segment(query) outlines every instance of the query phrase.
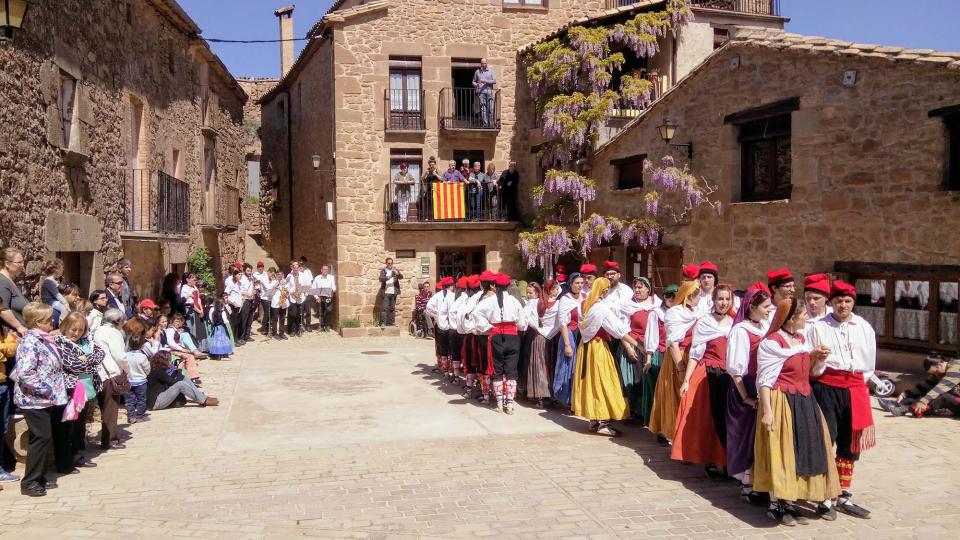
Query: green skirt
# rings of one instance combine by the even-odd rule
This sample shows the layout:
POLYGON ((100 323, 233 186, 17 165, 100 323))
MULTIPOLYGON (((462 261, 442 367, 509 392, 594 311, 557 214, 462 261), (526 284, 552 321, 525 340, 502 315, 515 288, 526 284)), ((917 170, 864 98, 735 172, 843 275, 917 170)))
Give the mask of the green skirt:
POLYGON ((658 375, 660 370, 661 353, 655 350, 651 356, 651 365, 649 369, 641 375, 639 387, 639 398, 637 410, 643 425, 649 425, 658 375))
POLYGON ((617 367, 624 399, 628 404, 633 417, 640 417, 642 409, 642 393, 641 389, 642 373, 642 363, 632 363, 623 346, 618 343, 616 358, 617 356, 617 367))

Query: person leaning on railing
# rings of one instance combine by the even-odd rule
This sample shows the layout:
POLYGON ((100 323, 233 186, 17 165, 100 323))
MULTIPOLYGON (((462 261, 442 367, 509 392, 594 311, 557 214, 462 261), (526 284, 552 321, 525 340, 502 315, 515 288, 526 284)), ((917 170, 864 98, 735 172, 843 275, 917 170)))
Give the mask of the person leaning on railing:
POLYGON ((492 219, 501 217, 501 198, 499 194, 499 175, 496 170, 496 167, 492 162, 487 164, 485 176, 483 182, 484 204, 486 217, 492 219))
POLYGON ((418 217, 420 221, 427 221, 432 219, 433 198, 432 194, 433 184, 443 181, 437 168, 437 161, 435 156, 430 156, 428 162, 428 170, 421 176, 420 183, 420 189, 418 205, 418 217))
POLYGON ((456 168, 456 161, 451 159, 448 163, 448 170, 443 173, 442 178, 443 182, 452 183, 461 182, 465 182, 466 180, 462 174, 461 171, 456 168))
POLYGON ((408 213, 412 186, 415 182, 415 178, 409 172, 407 162, 402 162, 398 173, 393 177, 393 183, 395 187, 397 208, 400 222, 406 222, 408 217, 408 213))

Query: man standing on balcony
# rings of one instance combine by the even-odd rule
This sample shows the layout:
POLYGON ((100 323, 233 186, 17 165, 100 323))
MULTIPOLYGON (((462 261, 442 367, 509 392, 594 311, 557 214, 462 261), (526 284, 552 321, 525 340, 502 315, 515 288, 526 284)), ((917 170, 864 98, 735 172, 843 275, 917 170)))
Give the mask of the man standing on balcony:
POLYGON ((516 161, 510 161, 508 170, 502 173, 497 182, 499 186, 500 197, 502 200, 501 204, 508 221, 516 221, 518 217, 517 198, 519 182, 519 176, 516 161))
POLYGON ((385 267, 381 270, 379 278, 381 285, 382 301, 381 320, 380 322, 382 326, 395 326, 395 308, 396 298, 400 291, 400 281, 403 277, 399 270, 394 267, 393 263, 393 259, 388 257, 385 261, 385 267))
POLYGON ((440 174, 437 169, 437 162, 436 157, 430 156, 428 162, 428 169, 422 176, 420 180, 420 189, 418 205, 418 221, 428 221, 432 220, 433 210, 433 195, 432 197, 433 184, 440 182, 441 180, 440 174))
POLYGON ((496 83, 496 78, 494 74, 488 67, 486 58, 482 58, 480 62, 480 68, 474 72, 473 83, 479 102, 481 123, 484 128, 492 127, 491 121, 494 93, 494 87, 496 83))

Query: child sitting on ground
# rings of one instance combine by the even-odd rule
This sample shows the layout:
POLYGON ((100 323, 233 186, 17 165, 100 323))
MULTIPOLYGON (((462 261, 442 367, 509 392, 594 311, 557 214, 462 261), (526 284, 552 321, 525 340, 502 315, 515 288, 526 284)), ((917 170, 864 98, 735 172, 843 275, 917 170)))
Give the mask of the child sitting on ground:
POLYGON ((171 352, 177 359, 181 360, 187 371, 187 375, 196 386, 201 386, 202 382, 200 379, 198 364, 197 360, 200 354, 193 343, 190 334, 183 328, 184 322, 183 314, 175 313, 171 319, 171 325, 166 327, 163 331, 162 338, 162 342, 171 352))

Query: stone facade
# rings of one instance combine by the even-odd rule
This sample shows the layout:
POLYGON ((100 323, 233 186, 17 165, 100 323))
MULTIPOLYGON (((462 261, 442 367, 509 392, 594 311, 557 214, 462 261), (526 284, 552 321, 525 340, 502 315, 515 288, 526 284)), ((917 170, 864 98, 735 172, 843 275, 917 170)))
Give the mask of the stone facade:
MULTIPOLYGON (((720 266, 721 279, 742 287, 764 278, 768 268, 787 266, 796 274, 843 271, 839 261, 918 265, 956 265, 960 239, 948 232, 960 229, 960 192, 944 190, 949 140, 943 119, 927 116, 931 110, 960 104, 960 55, 855 44, 772 32, 744 32, 701 66, 594 156, 592 172, 598 183, 598 199, 591 207, 611 215, 636 216, 644 205, 645 189, 615 190, 617 169, 610 161, 643 154, 656 161, 669 150, 656 130, 666 116, 679 126, 673 143, 693 142, 695 152, 692 161, 681 151, 672 152, 679 164, 688 164, 694 175, 720 187, 713 197, 724 205, 720 214, 704 209, 696 210, 688 224, 668 225, 663 239, 664 247, 682 248, 684 262, 711 260, 720 266), (766 202, 741 202, 741 146, 736 125, 723 121, 727 115, 798 96, 799 108, 791 113, 792 192, 789 199, 766 202)), ((617 248, 614 256, 624 262, 624 249, 617 248)))
POLYGON ((193 36, 200 31, 173 0, 138 0, 89 3, 76 0, 39 0, 32 2, 23 26, 12 42, 0 47, 0 121, 5 127, 0 136, 0 236, 3 244, 22 248, 29 262, 27 281, 36 281, 41 260, 58 255, 67 262, 66 280, 79 282, 84 292, 103 286, 102 273, 124 255, 134 260, 133 290, 140 298, 155 295, 165 272, 182 269, 189 250, 205 245, 218 262, 243 257, 242 226, 221 227, 227 204, 239 202, 227 200, 222 189, 246 183, 242 115, 246 95, 205 43, 193 36), (188 229, 177 234, 161 231, 153 211, 158 205, 157 188, 161 171, 188 183, 189 199, 175 205, 187 216, 188 229), (204 147, 215 157, 215 173, 209 190, 204 187, 204 147))
MULTIPOLYGON (((276 185, 277 202, 267 242, 272 254, 307 255, 315 270, 321 262, 333 262, 339 279, 339 316, 371 322, 377 301, 378 274, 385 258, 412 249, 415 257, 396 261, 407 278, 402 287, 413 292, 418 281, 438 279, 437 249, 445 247, 483 247, 485 265, 494 271, 523 272, 515 247, 517 230, 514 226, 433 224, 419 227, 396 227, 384 222, 385 186, 389 182, 391 149, 420 151, 425 168, 428 156, 436 156, 441 163, 452 158, 455 150, 483 151, 484 160, 503 172, 512 158, 520 164, 522 209, 539 172, 530 149, 535 143, 533 110, 518 62, 518 50, 571 22, 589 17, 620 14, 620 10, 606 10, 606 0, 552 0, 547 7, 517 7, 490 0, 466 0, 453 2, 378 0, 371 2, 339 2, 311 33, 315 38, 280 84, 263 99, 264 172, 266 185, 276 185), (440 92, 451 85, 453 60, 486 58, 497 79, 501 104, 501 129, 497 132, 456 132, 439 129, 440 92), (398 133, 384 130, 384 95, 389 86, 390 57, 415 57, 420 59, 426 130, 398 133), (331 201, 336 205, 336 223, 325 221, 324 204, 331 201), (424 257, 431 264, 427 277, 420 275, 424 257), (315 171, 310 163, 313 155, 320 156, 320 167, 315 171), (469 28, 465 27, 463 13, 469 13, 469 28)), ((401 295, 397 311, 405 319, 412 311, 413 293, 401 295)), ((663 55, 664 69, 667 73, 672 53, 663 55)), ((672 52, 672 41, 664 38, 663 48, 672 52)), ((782 19, 772 18, 768 24, 782 24, 782 19)))

